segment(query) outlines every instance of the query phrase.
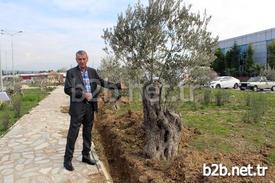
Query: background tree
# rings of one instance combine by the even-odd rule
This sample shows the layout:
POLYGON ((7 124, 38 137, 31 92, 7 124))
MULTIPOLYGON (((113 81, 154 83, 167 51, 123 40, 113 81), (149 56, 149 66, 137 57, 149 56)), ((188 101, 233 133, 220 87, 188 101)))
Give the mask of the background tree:
MULTIPOLYGON (((126 67, 121 65, 121 64, 115 57, 111 56, 105 56, 101 61, 100 67, 98 68, 98 72, 100 76, 106 80, 113 82, 124 81, 128 81, 129 79, 126 67)), ((104 93, 103 97, 104 95, 103 101, 112 104, 112 109, 117 110, 119 106, 116 103, 117 99, 120 98, 121 94, 116 90, 106 90, 103 88, 99 91, 104 93)))
POLYGON ((232 65, 232 75, 237 76, 241 75, 240 74, 240 69, 239 71, 240 65, 240 51, 239 47, 235 42, 231 50, 232 52, 232 61, 231 59, 232 65))
POLYGON ((149 0, 147 8, 139 2, 133 7, 129 6, 125 13, 118 16, 117 25, 112 28, 104 30, 104 38, 107 46, 105 50, 110 54, 114 54, 117 58, 125 64, 129 70, 142 70, 146 75, 146 81, 143 86, 142 100, 143 102, 145 138, 145 146, 144 150, 146 157, 157 159, 169 159, 176 155, 178 147, 182 125, 179 115, 167 108, 161 99, 162 89, 163 84, 168 83, 170 91, 186 76, 181 73, 188 72, 189 76, 193 82, 200 82, 200 78, 206 72, 199 72, 199 70, 205 71, 214 59, 214 55, 211 50, 216 46, 217 40, 211 37, 211 33, 207 31, 207 26, 210 19, 206 14, 191 13, 191 6, 186 6, 182 0, 149 0), (153 78, 159 78, 158 82, 153 78))
POLYGON ((66 72, 68 69, 65 67, 63 67, 59 69, 55 72, 66 72))
POLYGON ((274 67, 273 69, 269 66, 266 67, 268 68, 262 67, 260 70, 260 74, 261 76, 265 76, 268 80, 275 81, 275 71, 274 67))
POLYGON ((233 66, 232 61, 232 51, 231 49, 227 51, 225 55, 225 74, 227 75, 231 75, 232 70, 233 66))
POLYGON ((239 47, 235 42, 234 44, 230 50, 226 52, 225 58, 226 68, 226 73, 227 75, 238 76, 240 75, 240 51, 239 47))
POLYGON ((246 60, 245 65, 245 71, 248 75, 249 76, 253 76, 251 75, 255 74, 255 66, 253 58, 254 51, 251 44, 248 45, 246 60))
POLYGON ((224 53, 223 53, 221 48, 217 48, 215 52, 216 59, 214 61, 211 65, 211 66, 215 72, 216 71, 218 73, 220 74, 218 75, 224 75, 225 73, 225 57, 224 53))
POLYGON ((272 68, 270 69, 275 69, 275 41, 272 41, 271 44, 268 45, 268 59, 267 57, 268 65, 272 68))
MULTIPOLYGON (((115 57, 109 56, 102 58, 101 63, 99 69, 99 73, 101 77, 106 79, 109 80, 113 81, 117 81, 121 80, 123 73, 122 67, 118 60, 115 57)), ((126 80, 125 78, 124 80, 126 80)))
MULTIPOLYGON (((109 55, 105 57, 101 60, 100 68, 99 66, 98 71, 98 72, 101 77, 110 81, 114 82, 123 81, 134 82, 140 84, 140 82, 145 74, 142 70, 138 69, 130 69, 126 66, 120 63, 116 57, 109 55)), ((125 83, 128 84, 134 84, 132 83, 125 83)))

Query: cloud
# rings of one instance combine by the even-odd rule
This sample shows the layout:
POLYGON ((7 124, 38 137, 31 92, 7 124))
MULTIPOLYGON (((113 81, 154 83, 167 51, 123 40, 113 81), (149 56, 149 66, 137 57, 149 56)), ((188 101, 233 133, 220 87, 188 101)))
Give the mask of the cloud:
MULTIPOLYGON (((82 18, 63 16, 58 16, 54 17, 50 16, 46 16, 42 13, 25 5, 20 5, 8 3, 3 5, 6 10, 2 11, 2 21, 7 19, 4 17, 9 17, 9 21, 5 22, 6 26, 5 28, 1 26, 0 28, 8 29, 9 33, 15 30, 24 30, 24 33, 20 37, 15 35, 14 40, 15 46, 14 55, 14 59, 16 62, 15 68, 26 70, 34 69, 38 70, 43 69, 52 69, 64 67, 64 66, 68 67, 75 64, 74 57, 74 53, 79 49, 85 49, 90 53, 91 63, 92 65, 98 67, 100 60, 104 55, 102 49, 104 46, 104 42, 101 37, 103 33, 103 28, 110 27, 114 24, 111 22, 99 20, 90 20, 82 18), (16 15, 9 13, 8 9, 12 9, 14 11, 23 12, 22 16, 16 17, 16 15), (22 26, 17 26, 15 20, 22 26)), ((8 55, 11 55, 10 42, 10 38, 6 35, 3 41, 3 51, 8 52, 8 55)), ((10 57, 9 58, 8 68, 11 68, 10 57)))
MULTIPOLYGON (((98 67, 101 59, 105 54, 102 50, 104 46, 104 42, 101 36, 103 33, 103 28, 111 27, 116 24, 118 14, 125 11, 129 3, 132 5, 138 0, 81 0, 77 1, 73 0, 20 0, 16 1, 0 1, 0 29, 4 29, 13 32, 20 30, 24 31, 22 35, 14 36, 14 52, 15 68, 27 70, 33 69, 38 70, 56 69, 64 67, 68 68, 75 65, 74 54, 78 49, 84 49, 88 51, 90 60, 89 66, 98 67)), ((254 1, 244 0, 240 1, 236 0, 186 0, 185 2, 193 4, 193 11, 200 10, 202 13, 206 8, 208 14, 213 16, 208 28, 216 35, 219 35, 220 39, 224 39, 269 28, 274 27, 273 12, 273 7, 275 7, 275 2, 270 0, 254 1)), ((4 36, 2 39, 2 47, 3 55, 8 55, 2 57, 4 60, 4 69, 7 58, 8 60, 8 68, 10 68, 11 53, 10 46, 10 37, 4 36)), ((141 3, 147 3, 147 0, 142 0, 141 3)))
POLYGON ((275 27, 274 20, 272 13, 275 6, 275 1, 265 0, 260 1, 240 0, 204 0, 205 1, 197 0, 187 0, 187 2, 193 4, 193 9, 202 11, 206 8, 207 14, 213 16, 209 25, 209 30, 213 32, 215 35, 219 35, 220 39, 225 39, 242 35, 275 27))
MULTIPOLYGON (((105 13, 109 11, 119 13, 121 13, 116 11, 119 10, 123 10, 128 7, 129 4, 132 4, 137 2, 137 0, 99 0, 77 0, 79 1, 71 0, 50 0, 51 4, 52 3, 59 8, 66 11, 77 11, 85 13, 87 12, 93 14, 99 14, 97 13, 101 11, 105 13)), ((143 0, 141 2, 146 4, 147 0, 143 0)), ((45 2, 49 3, 50 2, 45 0, 45 2)))

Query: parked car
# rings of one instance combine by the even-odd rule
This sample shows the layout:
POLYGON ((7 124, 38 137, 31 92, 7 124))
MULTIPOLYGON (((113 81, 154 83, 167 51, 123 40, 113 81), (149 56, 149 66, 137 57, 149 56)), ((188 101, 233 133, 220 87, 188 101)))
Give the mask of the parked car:
POLYGON ((209 86, 212 88, 232 88, 236 89, 238 88, 240 84, 240 80, 231 76, 221 76, 219 77, 218 77, 210 82, 209 86))
POLYGON ((252 77, 246 82, 241 82, 240 90, 241 88, 241 90, 250 89, 254 91, 258 91, 260 89, 272 89, 270 90, 275 91, 275 82, 273 81, 269 81, 265 78, 267 77, 260 76, 256 76, 258 77, 252 77))

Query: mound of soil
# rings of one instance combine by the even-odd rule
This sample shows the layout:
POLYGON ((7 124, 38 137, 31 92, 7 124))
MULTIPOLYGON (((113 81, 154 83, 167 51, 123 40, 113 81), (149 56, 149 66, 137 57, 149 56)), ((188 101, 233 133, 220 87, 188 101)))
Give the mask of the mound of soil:
POLYGON ((262 152, 257 153, 233 154, 215 154, 207 151, 198 151, 189 146, 187 142, 201 133, 196 129, 183 128, 178 156, 173 160, 169 162, 165 161, 157 161, 146 159, 143 153, 144 142, 143 115, 142 111, 134 112, 128 111, 128 113, 118 117, 113 112, 103 112, 98 116, 98 120, 95 124, 95 128, 100 135, 100 142, 94 142, 103 144, 105 156, 106 156, 110 172, 115 182, 136 183, 181 183, 185 182, 189 183, 204 182, 226 182, 230 183, 235 182, 271 182, 275 180, 275 168, 270 166, 265 159, 268 147, 264 148, 262 152), (217 177, 209 177, 203 176, 203 165, 204 163, 208 165, 215 163, 220 164, 220 163, 229 168, 233 166, 245 166, 249 164, 252 166, 257 166, 257 164, 268 167, 267 175, 263 177, 239 177, 235 176, 217 177))

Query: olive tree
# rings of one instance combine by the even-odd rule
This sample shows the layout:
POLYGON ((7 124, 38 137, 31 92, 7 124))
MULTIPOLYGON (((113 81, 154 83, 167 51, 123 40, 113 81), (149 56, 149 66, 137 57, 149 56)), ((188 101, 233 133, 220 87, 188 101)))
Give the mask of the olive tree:
POLYGON ((178 146, 182 127, 182 123, 179 115, 165 106, 162 97, 162 88, 164 83, 168 83, 171 90, 175 88, 179 82, 187 76, 192 82, 201 83, 201 78, 204 80, 211 63, 215 58, 212 50, 216 48, 217 38, 212 38, 211 33, 206 29, 210 19, 206 14, 195 13, 191 12, 191 5, 187 5, 183 4, 182 0, 149 0, 147 7, 139 2, 132 7, 130 5, 125 13, 121 13, 118 17, 117 24, 112 28, 105 29, 103 37, 105 41, 107 53, 114 55, 128 67, 129 71, 134 70, 142 70, 148 76, 146 81, 143 86, 142 97, 144 117, 145 141, 144 153, 148 158, 169 160, 177 154, 178 146))
POLYGON ((107 56, 103 58, 102 58, 100 66, 98 70, 99 73, 101 77, 114 82, 115 81, 125 80, 129 79, 129 76, 128 76, 126 67, 121 65, 121 64, 115 57, 111 56, 107 56))
POLYGON ((268 59, 268 64, 273 70, 275 67, 275 41, 272 41, 268 46, 268 58, 267 61, 268 59))

